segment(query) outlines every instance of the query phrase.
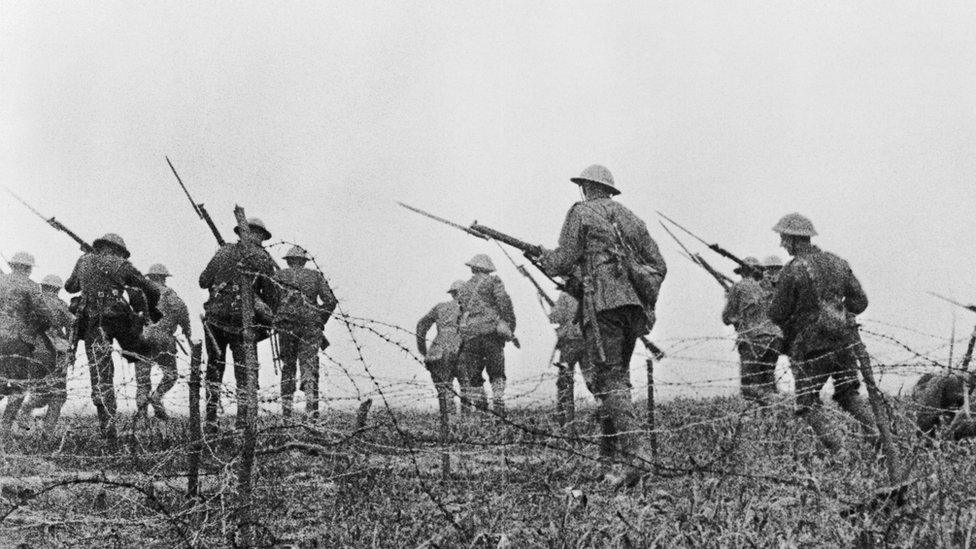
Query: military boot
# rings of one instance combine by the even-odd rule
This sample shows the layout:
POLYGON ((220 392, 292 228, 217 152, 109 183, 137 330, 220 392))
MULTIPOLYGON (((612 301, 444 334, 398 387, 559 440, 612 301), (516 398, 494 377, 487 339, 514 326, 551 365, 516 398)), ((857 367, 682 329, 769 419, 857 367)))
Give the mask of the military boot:
POLYGON ((284 395, 281 397, 282 415, 285 419, 291 417, 293 408, 293 396, 290 395, 286 396, 284 395))
POLYGON ((822 409, 819 406, 811 408, 803 414, 804 418, 811 427, 826 449, 831 453, 837 453, 841 447, 841 441, 837 436, 822 409))
POLYGON ((506 416, 506 410, 504 396, 506 385, 506 381, 503 377, 492 381, 491 383, 492 389, 493 409, 496 414, 503 418, 506 416))
POLYGON ((879 436, 877 430, 877 424, 873 413, 866 399, 858 395, 847 399, 839 403, 841 407, 853 417, 860 424, 862 433, 865 439, 872 444, 877 446, 879 443, 879 436))

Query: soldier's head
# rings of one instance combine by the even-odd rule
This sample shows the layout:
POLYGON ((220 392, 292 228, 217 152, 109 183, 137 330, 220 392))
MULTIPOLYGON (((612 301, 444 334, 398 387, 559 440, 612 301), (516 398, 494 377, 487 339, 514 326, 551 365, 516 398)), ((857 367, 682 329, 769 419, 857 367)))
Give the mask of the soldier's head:
POLYGON ((743 259, 743 261, 747 266, 739 266, 732 270, 734 273, 739 275, 744 279, 750 277, 758 280, 762 278, 762 269, 760 261, 755 256, 749 256, 743 259))
MULTIPOLYGON (((268 230, 262 220, 256 217, 250 217, 247 221, 251 241, 255 243, 259 243, 270 239, 272 235, 268 230)), ((234 231, 241 238, 239 227, 235 226, 234 231)))
POLYGON ((32 254, 24 251, 21 251, 14 254, 12 258, 8 262, 12 272, 19 274, 26 277, 29 277, 35 265, 35 260, 32 254))
POLYGON ((46 293, 54 295, 58 294, 63 285, 62 280, 57 275, 49 274, 43 278, 40 284, 41 290, 46 293))
POLYGON ((458 298, 460 291, 464 285, 464 281, 458 280, 453 282, 450 287, 447 293, 456 301, 458 298))
POLYGON ((586 199, 610 197, 620 194, 620 191, 616 188, 612 174, 607 168, 601 165, 594 164, 583 170, 580 176, 569 179, 580 187, 586 199))
POLYGON ((93 241, 92 246, 96 253, 116 256, 127 259, 131 256, 122 237, 114 233, 108 233, 103 236, 93 241))
POLYGON ((303 268, 310 259, 306 250, 299 246, 296 245, 291 247, 284 257, 287 264, 290 268, 303 268))
POLYGON ((781 258, 776 255, 769 255, 763 259, 762 264, 765 277, 774 280, 782 269, 784 264, 781 258))
POLYGON ((477 274, 482 273, 487 274, 495 271, 496 269, 490 257, 485 254, 478 254, 464 264, 470 267, 473 274, 477 274))
POLYGON ((782 217, 772 229, 775 232, 779 233, 781 237, 780 245, 793 257, 800 251, 810 245, 811 237, 818 235, 811 221, 806 217, 798 213, 791 213, 782 217))
POLYGON ((164 286, 166 285, 166 278, 170 277, 171 275, 166 266, 160 263, 157 263, 150 266, 146 275, 151 281, 164 286))

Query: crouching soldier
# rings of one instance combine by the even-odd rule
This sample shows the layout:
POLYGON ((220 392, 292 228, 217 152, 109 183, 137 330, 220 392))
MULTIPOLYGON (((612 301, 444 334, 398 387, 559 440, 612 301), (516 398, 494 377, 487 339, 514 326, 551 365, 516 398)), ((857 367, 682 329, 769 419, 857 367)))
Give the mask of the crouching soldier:
MULTIPOLYGON (((415 331, 418 351, 424 356, 426 366, 431 375, 438 397, 439 407, 442 414, 455 412, 454 398, 454 380, 457 379, 459 388, 463 392, 469 381, 460 372, 458 360, 461 340, 459 330, 460 308, 457 301, 459 291, 464 285, 464 281, 455 281, 448 291, 453 299, 435 305, 418 323, 415 331), (436 324, 437 331, 434 341, 428 349, 426 336, 430 328, 436 324)), ((469 411, 470 404, 461 399, 462 411, 469 411)))
POLYGON ((55 275, 48 275, 40 282, 41 296, 53 315, 53 323, 46 333, 52 345, 40 347, 35 353, 35 359, 50 372, 32 392, 21 410, 21 424, 26 423, 34 410, 47 406, 44 421, 45 428, 49 433, 54 429, 67 398, 67 377, 69 368, 73 364, 76 338, 75 331, 75 317, 70 311, 67 303, 60 299, 59 292, 63 285, 61 279, 55 275))
POLYGON ((926 373, 920 378, 912 392, 911 396, 918 408, 916 422, 918 429, 927 436, 935 436, 938 425, 949 422, 946 438, 956 440, 976 436, 976 419, 962 411, 965 403, 964 392, 968 389, 976 385, 976 375, 970 372, 960 373, 953 374, 938 374, 926 373))

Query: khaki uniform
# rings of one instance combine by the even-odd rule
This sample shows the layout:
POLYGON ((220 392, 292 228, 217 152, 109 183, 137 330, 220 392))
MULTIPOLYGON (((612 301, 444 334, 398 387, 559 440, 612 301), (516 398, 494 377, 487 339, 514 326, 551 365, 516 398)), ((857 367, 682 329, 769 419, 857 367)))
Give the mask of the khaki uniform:
POLYGON ((874 417, 864 398, 860 396, 856 353, 857 335, 853 317, 867 309, 868 299, 846 261, 813 245, 807 245, 788 263, 780 274, 769 312, 770 318, 783 330, 785 346, 789 354, 796 383, 798 413, 809 422, 828 449, 836 450, 840 443, 833 436, 821 408, 819 392, 828 379, 834 378, 834 400, 860 423, 864 433, 873 439, 876 435, 874 417))
POLYGON ((50 372, 33 392, 21 410, 22 418, 26 420, 34 409, 48 407, 45 417, 45 425, 48 430, 53 429, 60 415, 61 410, 67 398, 67 373, 74 360, 70 341, 73 335, 75 316, 69 311, 69 306, 54 293, 42 291, 41 296, 53 315, 53 325, 47 330, 47 336, 51 342, 51 346, 39 346, 35 352, 35 359, 50 372))
POLYGON ((70 277, 65 282, 64 289, 70 293, 82 293, 78 320, 79 336, 85 340, 89 365, 93 399, 102 429, 110 436, 114 436, 114 421, 116 413, 116 400, 113 383, 114 367, 112 360, 112 340, 118 341, 124 355, 130 362, 134 362, 147 353, 141 337, 145 320, 140 314, 136 313, 124 297, 128 293, 130 301, 137 302, 144 297, 147 310, 151 317, 158 313, 157 306, 159 294, 155 286, 124 258, 105 253, 85 253, 77 262, 70 277))
POLYGON ((35 354, 50 343, 43 334, 54 324, 53 313, 43 299, 38 285, 26 277, 16 274, 0 274, 0 397, 6 396, 8 400, 0 427, 5 431, 9 431, 23 401, 24 394, 34 383, 50 373, 45 365, 35 359, 35 354))
MULTIPOLYGON (((415 330, 417 347, 420 353, 425 356, 425 363, 435 385, 441 410, 447 412, 454 412, 453 391, 454 380, 457 379, 459 388, 463 393, 470 380, 463 375, 459 367, 459 357, 461 342, 459 327, 461 312, 457 301, 452 300, 436 304, 418 323, 415 330), (433 342, 428 349, 426 342, 426 334, 435 324, 437 329, 433 342)), ((466 408, 462 399, 462 410, 466 408)))
POLYGON ((163 316, 158 322, 150 325, 144 330, 143 337, 148 352, 146 356, 147 360, 141 360, 135 364, 137 388, 136 402, 138 414, 144 415, 149 404, 152 404, 157 417, 163 419, 167 417, 162 400, 165 395, 175 384, 178 378, 176 355, 177 345, 175 335, 177 328, 181 329, 188 341, 193 338, 188 309, 185 303, 171 287, 152 282, 161 295, 158 307, 163 316), (155 391, 151 391, 151 370, 153 365, 159 366, 163 376, 155 391))
POLYGON ((575 404, 574 400, 575 388, 574 375, 577 364, 587 381, 593 378, 593 368, 588 356, 581 324, 581 315, 579 309, 579 302, 568 293, 563 292, 559 296, 549 315, 550 322, 556 325, 556 348, 559 353, 560 359, 556 366, 558 370, 556 383, 557 395, 557 414, 561 426, 573 421, 575 416, 575 404))
POLYGON ((758 281, 751 277, 746 277, 731 286, 727 293, 727 302, 722 314, 723 323, 734 326, 737 333, 737 346, 740 357, 741 392, 744 398, 768 405, 768 397, 776 393, 775 369, 782 344, 782 331, 769 319, 768 308, 772 298, 773 286, 766 280, 758 281))
POLYGON ((279 339, 279 358, 282 364, 281 394, 286 415, 291 413, 291 403, 296 387, 296 369, 300 369, 301 389, 306 394, 306 410, 312 414, 317 414, 319 405, 319 361, 318 352, 324 343, 323 328, 337 305, 337 301, 322 272, 299 267, 289 267, 276 273, 274 279, 280 285, 281 299, 276 315, 275 326, 279 339))
POLYGON ((209 290, 210 297, 204 306, 206 317, 204 325, 207 354, 206 383, 206 421, 210 426, 215 425, 228 347, 233 355, 238 401, 238 420, 247 415, 244 391, 247 385, 247 372, 244 357, 242 309, 240 286, 242 274, 246 272, 255 296, 255 332, 258 339, 268 338, 278 294, 273 278, 277 265, 265 249, 258 245, 238 242, 221 246, 199 277, 199 287, 209 290))
POLYGON ((468 380, 466 389, 468 402, 473 402, 480 409, 487 409, 487 397, 483 390, 485 372, 488 376, 492 387, 493 405, 497 413, 504 414, 505 408, 504 395, 506 384, 504 353, 506 338, 499 330, 501 321, 506 323, 510 334, 515 331, 516 320, 511 300, 500 278, 493 274, 476 272, 458 292, 458 302, 461 310, 460 327, 461 340, 460 363, 463 374, 468 380))
POLYGON ((639 451, 638 424, 631 403, 631 388, 629 366, 637 339, 648 332, 654 320, 653 303, 642 303, 629 278, 622 246, 626 244, 637 262, 657 270, 662 280, 668 268, 644 222, 624 206, 606 197, 588 199, 574 205, 568 213, 559 236, 559 246, 553 251, 543 250, 541 266, 552 276, 572 276, 577 268, 582 270, 586 290, 583 307, 591 306, 595 312, 595 325, 584 316, 583 331, 589 359, 593 365, 593 377, 587 383, 599 403, 598 413, 602 424, 601 453, 610 458, 618 449, 626 456, 639 451), (602 361, 599 350, 602 343, 602 361))

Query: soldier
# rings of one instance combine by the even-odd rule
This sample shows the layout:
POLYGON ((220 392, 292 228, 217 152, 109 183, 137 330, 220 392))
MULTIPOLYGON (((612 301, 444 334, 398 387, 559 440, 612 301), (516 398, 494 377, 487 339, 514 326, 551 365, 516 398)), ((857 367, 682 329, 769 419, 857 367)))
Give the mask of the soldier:
POLYGON ((967 379, 970 387, 976 385, 976 374, 965 372, 966 373, 942 374, 926 373, 920 378, 912 392, 911 396, 918 407, 916 423, 920 431, 927 436, 935 436, 937 427, 947 419, 951 419, 946 437, 953 440, 976 436, 976 421, 961 411, 965 404, 964 397, 967 379))
POLYGON ((254 308, 257 339, 267 339, 274 316, 273 310, 277 305, 277 292, 273 277, 278 266, 260 243, 271 238, 271 234, 259 218, 248 218, 249 240, 241 236, 237 227, 233 230, 241 237, 238 242, 220 247, 199 277, 199 286, 209 291, 209 298, 204 307, 207 316, 204 325, 207 354, 206 383, 206 428, 212 432, 216 430, 217 412, 228 347, 233 355, 238 401, 238 428, 243 425, 242 421, 247 412, 244 393, 247 382, 247 372, 244 358, 243 321, 241 305, 240 283, 243 276, 249 277, 255 296, 254 308))
POLYGON ((771 290, 775 285, 781 271, 784 266, 782 259, 776 255, 770 255, 763 259, 762 265, 763 269, 763 276, 761 282, 771 290))
POLYGON ((741 394, 746 399, 764 406, 769 405, 776 392, 775 370, 782 342, 782 331, 769 319, 768 310, 772 295, 772 283, 765 277, 758 258, 748 257, 743 260, 749 267, 738 267, 733 271, 742 278, 731 286, 727 293, 727 303, 722 313, 723 324, 734 326, 737 333, 737 346, 740 357, 741 394))
POLYGON ((480 410, 487 410, 488 405, 484 387, 483 373, 487 372, 491 386, 494 412, 502 417, 506 413, 504 397, 506 382, 504 358, 504 346, 507 341, 513 341, 516 320, 511 300, 499 276, 490 274, 496 270, 490 258, 484 254, 478 254, 465 264, 471 269, 472 276, 458 292, 458 302, 461 310, 460 329, 461 339, 460 362, 462 371, 469 382, 463 390, 463 399, 474 403, 480 410))
POLYGON ((115 233, 109 233, 92 242, 93 251, 80 257, 64 286, 68 293, 81 293, 78 321, 79 336, 85 341, 90 373, 93 401, 96 408, 103 436, 114 442, 116 434, 115 424, 116 400, 113 383, 114 369, 112 358, 112 341, 117 341, 123 351, 123 356, 131 362, 136 362, 146 351, 141 338, 145 319, 130 304, 143 304, 152 321, 160 317, 157 307, 159 292, 128 260, 130 254, 122 238, 115 233))
POLYGON ((337 301, 323 274, 319 271, 304 268, 309 259, 306 251, 298 246, 293 246, 284 257, 288 267, 276 273, 274 279, 278 283, 282 298, 276 314, 275 327, 279 340, 279 355, 282 365, 281 375, 282 411, 285 417, 291 416, 295 383, 296 367, 300 369, 301 389, 306 395, 306 412, 313 417, 319 417, 319 362, 318 351, 327 347, 328 343, 323 334, 324 326, 337 306, 337 301))
POLYGON ((811 221, 797 212, 782 217, 772 229, 781 235, 781 244, 793 258, 780 273, 769 312, 770 317, 783 331, 785 348, 788 352, 796 382, 797 414, 805 418, 829 452, 836 452, 841 445, 822 410, 819 391, 831 376, 834 382, 834 400, 861 424, 863 433, 873 442, 878 441, 874 417, 864 398, 860 396, 855 348, 858 342, 854 316, 864 311, 868 304, 868 299, 848 263, 834 254, 823 251, 811 243, 811 237, 817 234, 811 221))
MULTIPOLYGON (((582 279, 570 280, 571 292, 582 300, 584 339, 594 375, 588 383, 599 404, 598 413, 602 426, 601 455, 613 459, 618 451, 624 459, 643 459, 643 445, 638 434, 639 426, 631 403, 630 362, 637 339, 651 330, 655 319, 654 309, 659 288, 667 271, 665 262, 642 220, 630 210, 611 198, 621 192, 616 188, 611 172, 603 166, 592 165, 571 181, 581 187, 585 199, 570 208, 560 233, 558 248, 540 251, 540 263, 550 276, 572 277, 576 269, 581 269, 582 279)), ((625 479, 615 464, 605 477, 614 484, 636 479, 636 471, 632 470, 625 479)))
POLYGON ((31 394, 21 410, 21 424, 28 421, 33 410, 47 406, 44 422, 46 431, 51 432, 55 427, 67 397, 67 376, 69 367, 73 364, 75 347, 72 343, 75 337, 75 317, 70 311, 67 303, 60 299, 59 292, 63 285, 59 277, 52 274, 44 277, 40 284, 41 296, 53 315, 53 325, 46 331, 51 344, 51 351, 45 346, 35 350, 35 359, 50 372, 31 394))
POLYGON ((4 396, 8 398, 0 426, 0 431, 8 434, 24 400, 25 393, 40 379, 49 373, 44 364, 37 360, 37 355, 52 351, 44 332, 54 323, 53 314, 41 296, 39 286, 29 278, 35 263, 33 256, 26 252, 17 252, 8 263, 11 269, 11 274, 0 274, 0 382, 0 397, 4 396))
POLYGON ((561 292, 549 315, 549 322, 556 325, 556 349, 559 353, 560 360, 555 364, 558 370, 556 383, 557 397, 557 417, 560 425, 565 426, 573 422, 575 417, 574 386, 575 369, 578 364, 586 380, 592 376, 592 367, 587 355, 585 342, 578 314, 579 302, 567 292, 561 292))
MULTIPOLYGON (((454 388, 454 380, 457 379, 459 388, 463 393, 470 380, 461 374, 458 361, 461 339, 459 331, 460 309, 458 302, 458 294, 465 282, 458 280, 451 284, 448 292, 452 299, 435 305, 418 323, 415 331, 418 351, 425 357, 425 364, 432 377, 438 397, 439 407, 442 413, 453 413, 455 409, 453 400, 454 388), (430 348, 427 347, 426 334, 435 323, 437 328, 436 336, 430 348)), ((462 411, 468 411, 469 405, 462 399, 462 411)))
POLYGON ((149 403, 153 408, 155 417, 162 420, 169 419, 162 400, 166 393, 175 385, 178 377, 176 360, 177 342, 175 336, 177 328, 181 329, 188 343, 192 340, 192 330, 187 306, 171 287, 166 286, 166 278, 172 276, 165 265, 158 263, 150 266, 146 275, 160 294, 158 307, 163 316, 160 320, 146 327, 142 336, 148 352, 144 359, 136 362, 137 404, 136 420, 145 420, 149 403), (151 369, 155 363, 162 371, 163 376, 154 392, 151 389, 151 369))

